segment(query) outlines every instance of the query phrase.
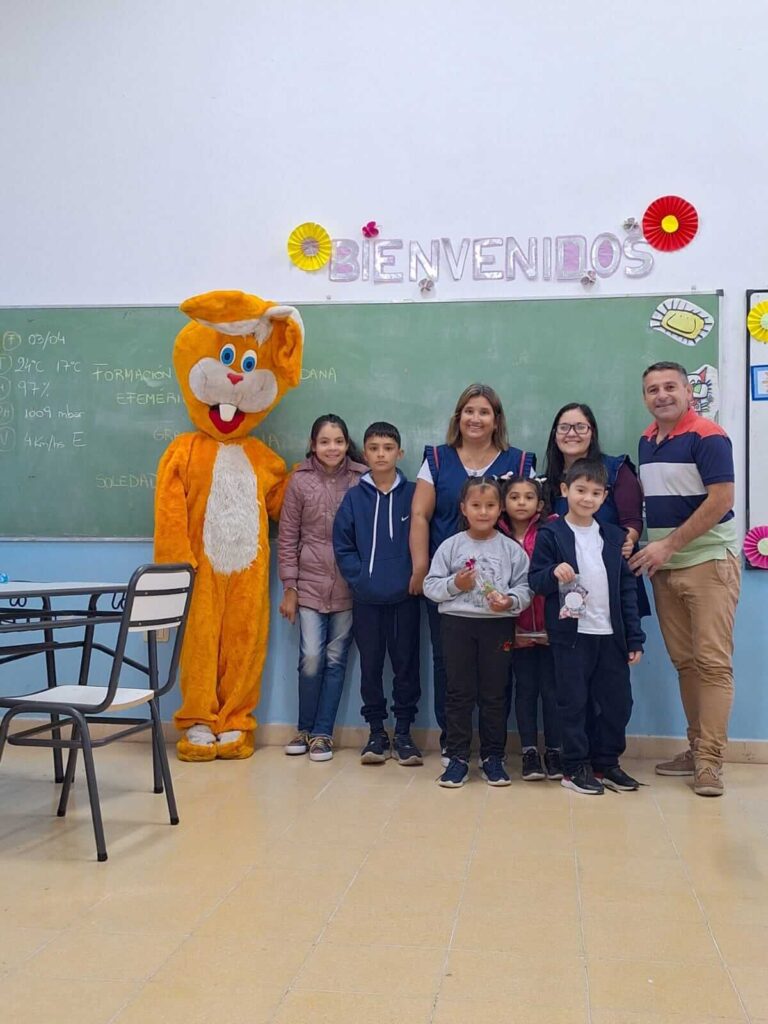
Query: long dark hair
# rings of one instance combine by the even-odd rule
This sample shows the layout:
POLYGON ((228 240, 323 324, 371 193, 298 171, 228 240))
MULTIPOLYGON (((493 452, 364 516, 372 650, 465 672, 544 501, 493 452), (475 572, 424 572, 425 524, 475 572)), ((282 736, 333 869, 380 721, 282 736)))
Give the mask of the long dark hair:
POLYGON ((468 476, 462 486, 458 499, 459 512, 458 519, 458 532, 466 531, 469 525, 467 520, 461 510, 461 506, 465 501, 470 491, 475 488, 487 489, 491 489, 495 492, 501 509, 502 505, 501 494, 501 489, 498 478, 494 476, 468 476))
POLYGON ((547 508, 552 509, 556 500, 560 497, 560 485, 565 471, 563 455, 556 443, 556 431, 560 418, 567 412, 580 409, 591 428, 591 438, 589 448, 584 458, 594 461, 600 460, 602 456, 596 419, 590 407, 584 403, 575 402, 564 405, 555 415, 549 435, 546 448, 544 474, 545 478, 543 498, 547 508))
POLYGON ((321 429, 327 424, 335 425, 341 431, 348 446, 347 457, 353 461, 363 463, 365 458, 351 438, 345 421, 336 414, 328 413, 318 417, 312 425, 310 433, 310 440, 306 454, 307 459, 313 455, 313 446, 321 429))

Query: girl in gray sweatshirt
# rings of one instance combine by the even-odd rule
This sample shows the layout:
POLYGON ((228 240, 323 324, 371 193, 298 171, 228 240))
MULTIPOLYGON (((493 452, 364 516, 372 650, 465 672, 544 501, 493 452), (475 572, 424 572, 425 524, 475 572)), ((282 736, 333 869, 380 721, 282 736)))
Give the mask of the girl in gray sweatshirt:
POLYGON ((514 636, 514 618, 530 604, 532 595, 527 583, 529 563, 523 548, 495 529, 501 510, 500 486, 495 478, 469 477, 463 487, 459 499, 463 530, 442 543, 434 555, 424 585, 424 596, 439 604, 444 659, 447 672, 446 719, 448 767, 438 781, 443 787, 458 788, 467 781, 474 706, 479 705, 479 726, 483 775, 488 783, 499 787, 511 784, 503 763, 507 732, 506 687, 514 636))

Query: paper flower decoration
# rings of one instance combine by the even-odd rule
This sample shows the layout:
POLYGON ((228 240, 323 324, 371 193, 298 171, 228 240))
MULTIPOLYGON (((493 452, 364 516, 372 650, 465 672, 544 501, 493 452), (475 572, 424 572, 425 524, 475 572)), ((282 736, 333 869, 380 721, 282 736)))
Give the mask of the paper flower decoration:
POLYGON ((320 269, 328 263, 331 255, 331 239, 327 231, 321 225, 307 221, 295 228, 289 236, 287 246, 288 254, 292 262, 303 271, 314 271, 320 269))
POLYGON ((686 246, 696 235, 698 228, 698 214, 692 204, 678 196, 666 196, 655 200, 650 204, 644 214, 642 224, 644 237, 653 248, 663 251, 674 251, 686 246))
POLYGON ((754 306, 750 311, 747 317, 747 325, 750 335, 759 342, 768 343, 768 301, 763 301, 754 306))
POLYGON ((748 531, 744 540, 743 549, 746 558, 752 567, 762 569, 768 569, 768 526, 763 525, 752 528, 748 531))
POLYGON ((361 227, 362 233, 365 238, 373 238, 379 236, 379 228, 375 221, 371 220, 361 227))

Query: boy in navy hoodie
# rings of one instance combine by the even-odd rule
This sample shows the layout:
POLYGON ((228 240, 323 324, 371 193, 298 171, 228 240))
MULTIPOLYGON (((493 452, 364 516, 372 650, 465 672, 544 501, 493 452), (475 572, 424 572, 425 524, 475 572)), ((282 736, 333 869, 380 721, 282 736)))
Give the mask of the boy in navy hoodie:
POLYGON ((625 750, 625 732, 632 706, 629 666, 639 662, 645 640, 638 611, 637 582, 620 550, 625 540, 625 530, 610 524, 598 524, 593 517, 606 498, 607 476, 603 463, 581 458, 568 469, 560 490, 569 503, 566 516, 545 523, 539 530, 531 560, 529 584, 533 592, 545 595, 545 624, 554 659, 558 709, 562 731, 562 786, 587 795, 602 795, 605 786, 615 791, 635 791, 640 784, 621 769, 618 759, 625 750), (559 584, 573 584, 577 575, 582 589, 573 591, 564 605, 560 601, 559 584))
POLYGON ((396 466, 403 454, 399 430, 388 422, 374 422, 364 433, 364 455, 370 471, 361 478, 359 486, 347 491, 334 521, 333 542, 337 565, 353 593, 353 634, 360 654, 362 713, 370 728, 370 738, 361 752, 362 764, 383 763, 392 753, 401 765, 421 765, 424 759, 409 734, 420 696, 419 659, 420 614, 419 598, 408 594, 412 567, 409 544, 411 502, 415 487, 396 466), (387 708, 383 687, 384 657, 388 651, 393 669, 393 710, 396 723, 392 742, 385 728, 387 708))

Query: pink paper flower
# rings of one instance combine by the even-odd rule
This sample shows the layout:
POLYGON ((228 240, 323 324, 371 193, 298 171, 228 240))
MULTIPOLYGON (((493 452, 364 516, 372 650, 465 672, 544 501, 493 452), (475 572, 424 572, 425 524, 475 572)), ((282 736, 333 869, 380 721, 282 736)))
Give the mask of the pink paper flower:
POLYGON ((373 238, 379 235, 379 228, 375 221, 371 220, 361 227, 362 233, 365 238, 373 238))

